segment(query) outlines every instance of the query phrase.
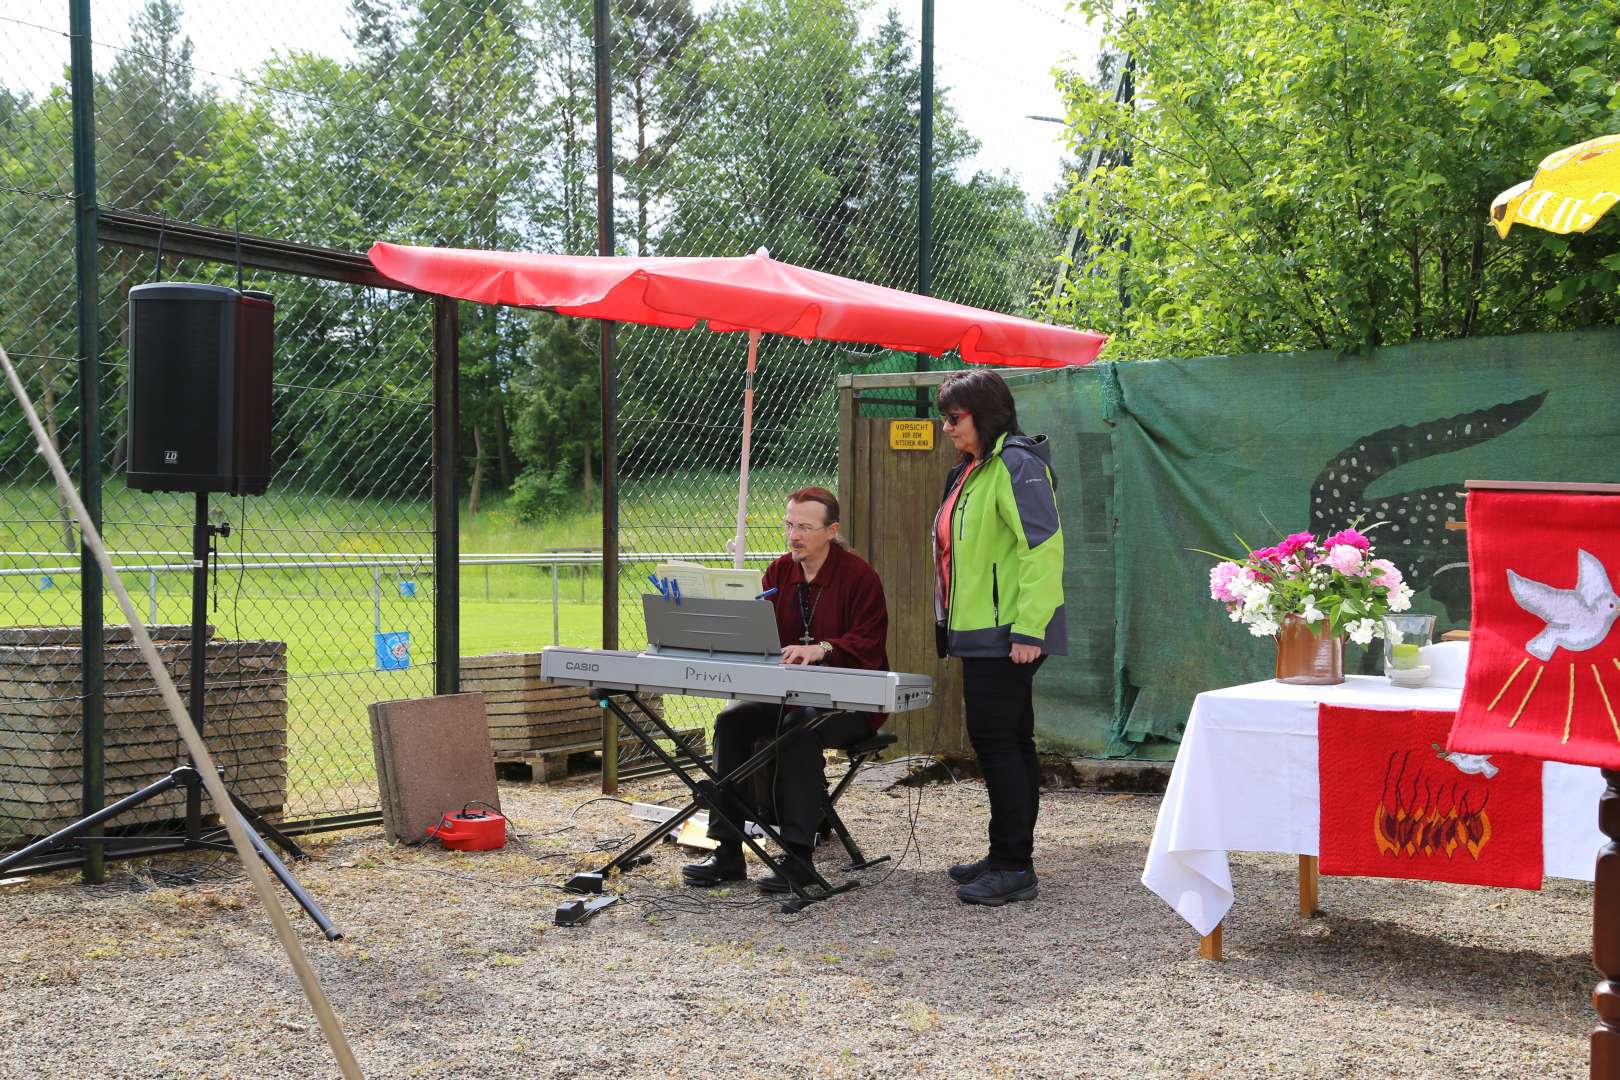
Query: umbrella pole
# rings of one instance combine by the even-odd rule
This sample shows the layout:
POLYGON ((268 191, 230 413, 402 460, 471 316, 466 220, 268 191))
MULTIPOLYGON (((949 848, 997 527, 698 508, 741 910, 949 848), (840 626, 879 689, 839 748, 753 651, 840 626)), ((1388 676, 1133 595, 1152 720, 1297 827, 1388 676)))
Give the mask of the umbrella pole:
POLYGON ((754 392, 753 383, 757 362, 758 347, 762 332, 757 330, 750 330, 745 381, 738 506, 734 544, 734 568, 743 569, 745 553, 745 536, 751 444, 751 433, 754 392))

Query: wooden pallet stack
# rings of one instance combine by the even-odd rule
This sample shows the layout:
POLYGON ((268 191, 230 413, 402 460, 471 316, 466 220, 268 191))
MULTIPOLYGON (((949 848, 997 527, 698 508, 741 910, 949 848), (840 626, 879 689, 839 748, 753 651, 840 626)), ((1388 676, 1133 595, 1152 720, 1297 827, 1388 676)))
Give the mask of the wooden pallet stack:
MULTIPOLYGON (((20 627, 0 629, 0 842, 47 834, 72 822, 81 815, 83 760, 81 693, 84 661, 77 627, 20 627)), ((279 813, 285 804, 288 717, 286 648, 283 642, 213 639, 209 628, 203 735, 232 790, 255 810, 268 815, 279 813)), ((105 800, 108 804, 158 779, 186 761, 184 748, 155 684, 126 627, 107 627, 104 667, 105 709, 105 800)), ((184 698, 189 702, 190 632, 187 626, 150 627, 158 650, 184 698)), ((148 802, 117 819, 118 826, 182 818, 184 793, 178 790, 148 802)))
MULTIPOLYGON (((461 658, 461 691, 483 693, 492 751, 497 764, 522 764, 532 767, 534 780, 560 779, 565 775, 568 754, 601 749, 603 713, 587 688, 557 685, 541 678, 539 653, 505 653, 461 658)), ((648 705, 661 711, 661 696, 648 695, 648 705)))

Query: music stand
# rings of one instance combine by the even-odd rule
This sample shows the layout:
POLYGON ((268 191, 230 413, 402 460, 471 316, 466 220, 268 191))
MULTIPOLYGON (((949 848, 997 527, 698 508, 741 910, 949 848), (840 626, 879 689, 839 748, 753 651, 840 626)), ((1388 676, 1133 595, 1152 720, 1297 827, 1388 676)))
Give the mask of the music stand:
MULTIPOLYGON (((1 859, 0 872, 25 864, 30 858, 69 844, 86 842, 84 834, 131 809, 175 788, 183 788, 186 794, 185 831, 172 850, 232 850, 232 844, 216 839, 221 829, 213 828, 205 836, 202 823, 202 777, 189 757, 187 762, 156 782, 1 859)), ((208 575, 213 536, 230 534, 228 522, 215 527, 208 520, 208 493, 196 492, 196 515, 193 528, 192 614, 189 665, 191 718, 200 734, 204 729, 208 575)), ((247 836, 267 866, 329 940, 339 940, 343 936, 265 842, 266 835, 295 859, 306 857, 299 846, 227 789, 232 803, 247 824, 247 836)), ((150 838, 95 836, 93 842, 104 845, 121 843, 148 843, 150 838)))

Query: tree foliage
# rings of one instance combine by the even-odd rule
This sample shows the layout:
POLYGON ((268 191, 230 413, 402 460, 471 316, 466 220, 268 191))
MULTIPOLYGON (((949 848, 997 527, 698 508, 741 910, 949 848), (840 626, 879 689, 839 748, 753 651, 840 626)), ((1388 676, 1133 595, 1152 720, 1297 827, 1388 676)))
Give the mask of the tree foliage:
MULTIPOLYGON (((198 70, 181 0, 145 0, 96 84, 100 197, 107 207, 360 252, 376 241, 583 254, 596 251, 595 108, 590 6, 577 0, 349 0, 347 53, 312 47, 280 51, 240 79, 198 70)), ((775 257, 904 289, 915 287, 920 79, 915 44, 894 12, 866 33, 863 0, 733 0, 697 10, 690 0, 614 0, 613 98, 619 250, 644 255, 743 255, 765 245, 775 257)), ((330 283, 277 278, 277 473, 350 494, 421 496, 425 477, 390 456, 419 449, 430 356, 420 300, 330 283)), ((563 483, 590 488, 600 470, 596 327, 528 312, 463 305, 461 312, 461 442, 472 505, 488 490, 521 486, 539 506, 563 483)), ((977 147, 940 89, 935 99, 935 281, 938 294, 982 306, 1021 311, 1039 269, 1043 232, 1011 179, 968 167, 977 147)), ((713 433, 701 465, 735 464, 742 337, 625 329, 620 336, 625 363, 668 380, 658 395, 626 402, 624 446, 644 471, 697 465, 697 458, 639 435, 675 418, 713 433)), ((26 354, 73 356, 71 218, 56 202, 6 193, 0 211, 17 264, 1 291, 0 316, 35 328, 26 354)), ((860 362, 844 349, 779 341, 764 343, 755 459, 792 458, 827 386, 827 372, 860 362)), ((0 88, 0 175, 12 193, 71 191, 68 95, 65 84, 37 99, 0 88)), ((103 246, 104 446, 123 441, 121 312, 127 288, 160 274, 235 283, 233 268, 129 254, 103 246)), ((71 372, 47 363, 32 375, 66 396, 71 372)), ((0 459, 23 460, 5 452, 13 425, 0 424, 0 459)))
POLYGON ((1616 227, 1608 222, 1586 236, 1559 238, 1524 228, 1499 241, 1486 216, 1493 196, 1522 179, 1551 151, 1620 128, 1620 84, 1614 83, 1620 8, 1613 0, 1577 4, 1524 0, 1485 5, 1463 0, 1139 0, 1120 8, 1103 0, 1079 0, 1075 7, 1105 27, 1106 47, 1135 58, 1136 100, 1122 107, 1082 80, 1067 80, 1070 125, 1077 138, 1098 136, 1130 160, 1078 179, 1066 210, 1090 236, 1119 230, 1121 242, 1092 250, 1051 306, 1063 321, 1110 328, 1115 358, 1303 348, 1356 349, 1404 341, 1559 328, 1613 320, 1620 309, 1616 227))

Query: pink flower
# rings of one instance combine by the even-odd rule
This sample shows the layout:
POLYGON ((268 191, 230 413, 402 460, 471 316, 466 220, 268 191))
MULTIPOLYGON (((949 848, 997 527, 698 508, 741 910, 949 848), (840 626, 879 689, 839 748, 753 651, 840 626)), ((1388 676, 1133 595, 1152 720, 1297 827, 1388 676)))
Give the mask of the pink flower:
POLYGON ((1313 536, 1308 532, 1299 532, 1288 536, 1277 545, 1276 549, 1280 555, 1286 557, 1315 542, 1313 536))
POLYGON ((1280 547, 1264 547, 1266 548, 1256 549, 1251 552, 1251 559, 1258 561, 1266 561, 1275 562, 1279 560, 1285 553, 1281 551, 1280 547))
POLYGON ((1347 576, 1361 576, 1364 572, 1362 551, 1352 544, 1340 543, 1330 547, 1324 561, 1332 569, 1347 576))
POLYGON ((1210 572, 1210 594, 1212 599, 1229 603, 1236 602, 1241 596, 1231 588, 1234 580, 1243 574, 1243 569, 1239 564, 1232 562, 1222 562, 1213 567, 1210 572))
POLYGON ((1368 572, 1375 577, 1374 584, 1390 588, 1400 585, 1404 580, 1400 571, 1388 559, 1374 559, 1367 563, 1368 572))
POLYGON ((1348 545, 1362 552, 1370 550, 1371 545, 1369 540, 1360 532, 1354 529, 1345 529, 1326 538, 1322 546, 1328 550, 1341 545, 1348 545))

